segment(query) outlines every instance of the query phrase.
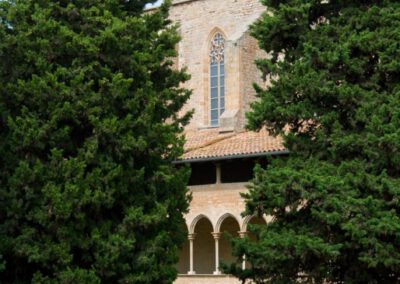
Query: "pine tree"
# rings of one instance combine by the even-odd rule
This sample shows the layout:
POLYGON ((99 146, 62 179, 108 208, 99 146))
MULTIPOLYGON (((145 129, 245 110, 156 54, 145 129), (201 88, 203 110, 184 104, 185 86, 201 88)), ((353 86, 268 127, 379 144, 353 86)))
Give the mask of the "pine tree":
POLYGON ((244 240, 235 242, 235 253, 240 258, 244 253, 250 265, 243 271, 237 266, 230 271, 242 279, 250 279, 258 283, 399 283, 400 277, 400 1, 388 0, 377 1, 367 0, 263 0, 268 10, 252 27, 252 32, 269 56, 256 62, 260 69, 272 82, 269 88, 256 87, 259 98, 249 115, 249 128, 255 130, 265 126, 272 134, 282 136, 290 153, 288 157, 272 159, 266 169, 257 168, 246 201, 246 214, 270 214, 274 218, 265 228, 253 227, 257 237, 256 241, 244 240))
POLYGON ((144 6, 152 0, 73 0, 7 0, 0 3, 0 283, 171 283, 176 277, 177 248, 186 237, 183 215, 188 210, 187 181, 189 171, 185 168, 175 168, 171 162, 181 155, 183 146, 182 128, 188 121, 190 114, 180 110, 191 94, 180 85, 189 78, 185 72, 173 70, 173 58, 176 54, 175 47, 179 39, 176 28, 168 19, 168 3, 152 13, 144 13, 144 6))

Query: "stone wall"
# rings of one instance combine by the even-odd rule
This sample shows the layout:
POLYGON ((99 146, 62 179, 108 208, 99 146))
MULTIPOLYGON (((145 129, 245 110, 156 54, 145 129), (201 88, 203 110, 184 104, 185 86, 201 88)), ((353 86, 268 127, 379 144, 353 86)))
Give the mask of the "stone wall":
POLYGON ((175 22, 180 24, 180 31, 182 39, 178 47, 179 57, 177 61, 180 68, 186 67, 192 78, 185 86, 193 91, 193 95, 183 111, 195 109, 195 113, 188 128, 193 129, 209 127, 209 52, 211 37, 219 30, 226 38, 225 60, 226 64, 226 110, 238 110, 240 114, 240 126, 243 125, 244 112, 240 111, 248 100, 243 98, 245 91, 247 96, 252 98, 254 94, 252 83, 254 79, 260 77, 255 68, 240 67, 243 62, 252 63, 257 55, 257 45, 246 39, 240 43, 249 26, 258 18, 265 9, 258 0, 177 0, 171 9, 170 18, 175 22), (246 43, 250 43, 246 50, 242 49, 246 43))
POLYGON ((174 284, 224 284, 240 284, 241 282, 236 278, 232 276, 226 275, 217 275, 219 276, 213 275, 180 275, 176 281, 175 280, 174 284))
POLYGON ((262 50, 258 47, 258 42, 255 38, 251 36, 249 32, 245 32, 241 38, 238 45, 240 49, 240 64, 239 73, 241 74, 240 87, 240 96, 241 100, 240 105, 241 105, 240 112, 241 110, 239 125, 244 127, 246 123, 245 118, 245 114, 250 111, 250 104, 256 99, 255 95, 256 93, 254 89, 253 84, 254 82, 260 86, 265 86, 265 83, 261 73, 258 69, 254 61, 258 58, 262 58, 267 57, 267 54, 262 50))
MULTIPOLYGON (((216 252, 214 235, 219 234, 219 261, 229 264, 236 260, 231 254, 231 248, 230 243, 225 235, 226 232, 233 236, 240 236, 239 232, 245 232, 249 222, 254 223, 264 224, 270 221, 270 217, 266 217, 260 221, 256 217, 248 216, 246 217, 240 216, 244 209, 244 201, 239 193, 247 191, 246 187, 247 183, 228 183, 226 184, 218 184, 195 186, 190 187, 192 198, 189 212, 185 217, 188 229, 189 235, 193 235, 193 273, 207 275, 211 275, 218 270, 215 263, 216 252)), ((179 274, 185 274, 189 272, 189 242, 187 240, 179 254, 179 262, 177 266, 179 274)))
MULTIPOLYGON (((174 63, 180 68, 186 68, 192 79, 185 84, 186 88, 193 90, 192 96, 182 112, 194 109, 195 113, 187 129, 195 130, 209 127, 209 82, 209 60, 210 42, 217 31, 225 37, 225 114, 237 115, 231 120, 226 116, 227 121, 234 121, 236 130, 242 129, 245 124, 245 112, 249 110, 249 103, 255 99, 255 92, 253 88, 253 81, 262 84, 261 75, 254 64, 254 60, 265 55, 258 47, 257 41, 249 35, 249 26, 265 11, 265 7, 257 0, 175 0, 170 12, 170 17, 172 21, 180 25, 179 31, 183 39, 177 46, 179 56, 174 63)), ((230 245, 221 233, 226 230, 232 234, 246 231, 246 226, 252 217, 241 217, 245 204, 239 193, 247 191, 246 183, 229 183, 195 186, 191 186, 192 199, 189 212, 185 217, 188 228, 190 241, 186 242, 180 253, 180 260, 177 266, 180 274, 175 284, 208 284, 212 283, 231 284, 241 283, 235 278, 228 275, 212 275, 213 271, 219 273, 215 258, 219 252, 219 260, 234 261, 230 253, 230 245), (189 268, 190 254, 193 258, 193 270, 189 268), (219 239, 219 250, 215 245, 219 239), (195 275, 187 275, 189 269, 191 274, 198 273, 195 275)))
POLYGON ((244 209, 244 202, 239 193, 247 191, 246 184, 248 183, 229 183, 227 184, 216 184, 195 186, 191 186, 190 190, 192 194, 192 199, 189 212, 185 217, 188 227, 189 233, 193 233, 197 221, 204 217, 208 219, 211 223, 214 231, 218 231, 222 221, 229 216, 233 216, 238 222, 241 229, 245 221, 241 214, 244 209))
MULTIPOLYGON (((239 193, 246 190, 245 183, 235 183, 233 184, 219 184, 195 186, 190 186, 192 198, 189 214, 185 216, 189 233, 195 235, 193 243, 193 254, 194 263, 193 267, 196 274, 212 274, 216 271, 215 254, 215 242, 212 233, 217 232, 221 232, 219 249, 220 261, 232 263, 234 259, 231 255, 231 251, 230 244, 222 233, 227 232, 233 235, 237 235, 246 221, 240 215, 244 208, 244 203, 239 193)), ((179 261, 177 267, 179 274, 187 274, 189 271, 189 241, 187 240, 179 254, 179 261)))

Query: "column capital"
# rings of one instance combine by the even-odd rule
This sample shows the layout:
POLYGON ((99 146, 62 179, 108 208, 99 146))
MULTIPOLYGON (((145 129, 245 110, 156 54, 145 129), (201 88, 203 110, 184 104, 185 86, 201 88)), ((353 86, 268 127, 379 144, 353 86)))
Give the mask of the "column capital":
POLYGON ((222 234, 221 232, 212 232, 211 234, 213 235, 214 239, 218 240, 218 238, 219 240, 222 234))
POLYGON ((247 232, 245 231, 239 231, 238 233, 240 238, 245 238, 243 237, 247 236, 247 232))
POLYGON ((194 240, 196 235, 195 233, 189 233, 188 236, 188 240, 194 240))

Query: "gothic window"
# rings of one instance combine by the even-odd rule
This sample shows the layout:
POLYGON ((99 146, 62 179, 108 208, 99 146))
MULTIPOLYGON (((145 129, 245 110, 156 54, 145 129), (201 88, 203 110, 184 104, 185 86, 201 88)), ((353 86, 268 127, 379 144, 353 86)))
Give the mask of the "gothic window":
POLYGON ((219 118, 221 114, 225 111, 225 81, 224 52, 225 40, 221 33, 216 33, 212 39, 211 43, 210 56, 210 122, 211 126, 218 126, 219 122, 219 118))

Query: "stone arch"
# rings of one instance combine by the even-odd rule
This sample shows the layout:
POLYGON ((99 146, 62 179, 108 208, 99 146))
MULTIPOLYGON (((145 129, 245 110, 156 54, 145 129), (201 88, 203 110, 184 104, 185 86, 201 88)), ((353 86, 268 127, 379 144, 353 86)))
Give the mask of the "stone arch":
POLYGON ((215 26, 216 27, 212 28, 207 37, 203 50, 206 57, 204 58, 207 58, 207 63, 209 63, 209 57, 208 57, 210 45, 211 41, 216 34, 219 33, 227 40, 227 35, 222 28, 215 26))
POLYGON ((241 228, 242 233, 243 232, 247 232, 247 226, 251 218, 253 218, 254 215, 247 215, 243 220, 241 228))
POLYGON ((256 215, 252 215, 250 216, 246 216, 246 217, 243 223, 242 232, 246 232, 246 234, 250 239, 254 241, 258 239, 257 238, 255 234, 251 232, 248 231, 248 224, 251 223, 255 225, 265 225, 265 227, 268 223, 268 220, 266 216, 267 215, 260 216, 256 215))
POLYGON ((232 245, 230 237, 235 237, 233 238, 239 237, 240 224, 233 214, 228 213, 223 215, 220 219, 220 223, 218 228, 220 236, 219 247, 219 251, 220 261, 224 263, 229 265, 236 262, 236 257, 233 256, 232 251, 232 245))
POLYGON ((241 227, 241 231, 243 232, 247 232, 247 228, 250 221, 254 218, 260 218, 266 223, 264 224, 268 224, 269 220, 266 215, 261 216, 263 217, 259 217, 256 215, 247 215, 243 220, 242 226, 241 227))
POLYGON ((234 215, 230 213, 226 213, 222 215, 218 220, 215 226, 214 231, 214 232, 219 233, 220 231, 221 226, 225 219, 229 218, 230 217, 231 217, 236 220, 236 221, 239 225, 240 223, 234 215))
POLYGON ((203 218, 207 219, 212 225, 213 225, 213 224, 210 218, 203 214, 200 214, 196 216, 192 221, 189 228, 189 234, 193 234, 195 231, 195 229, 197 222, 203 218))
POLYGON ((193 241, 193 263, 194 271, 198 274, 212 274, 214 270, 215 264, 215 250, 214 239, 212 234, 213 230, 213 225, 208 217, 202 214, 200 214, 193 220, 191 228, 194 236, 193 241))

